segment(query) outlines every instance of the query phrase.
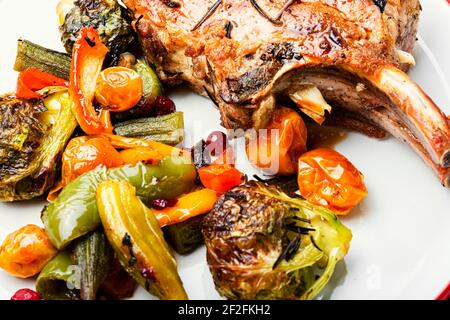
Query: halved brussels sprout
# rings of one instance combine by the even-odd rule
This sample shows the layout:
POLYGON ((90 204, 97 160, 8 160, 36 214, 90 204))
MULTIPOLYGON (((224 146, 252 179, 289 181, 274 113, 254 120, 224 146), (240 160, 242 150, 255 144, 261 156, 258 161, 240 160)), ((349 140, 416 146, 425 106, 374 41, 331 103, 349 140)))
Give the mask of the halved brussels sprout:
POLYGON ((219 200, 213 210, 204 220, 203 231, 207 248, 207 257, 216 287, 220 294, 231 299, 312 299, 322 290, 332 276, 337 262, 343 259, 347 253, 352 235, 349 229, 342 225, 331 211, 311 204, 299 198, 291 198, 276 187, 254 182, 235 188, 223 195, 219 200))
MULTIPOLYGON (((102 41, 110 50, 108 57, 109 62, 116 61, 121 53, 125 52, 128 45, 132 43, 135 38, 131 24, 126 11, 116 0, 78 0, 74 2, 73 7, 64 17, 60 17, 60 22, 64 22, 60 25, 61 40, 67 52, 71 53, 79 32, 83 27, 90 26, 95 28, 99 34, 102 41)), ((61 10, 63 16, 66 10, 61 10)))
POLYGON ((18 99, 11 95, 0 97, 0 202, 27 200, 43 195, 55 182, 60 157, 66 144, 78 124, 71 110, 71 101, 67 90, 62 88, 51 88, 47 97, 43 99, 23 100, 18 99))

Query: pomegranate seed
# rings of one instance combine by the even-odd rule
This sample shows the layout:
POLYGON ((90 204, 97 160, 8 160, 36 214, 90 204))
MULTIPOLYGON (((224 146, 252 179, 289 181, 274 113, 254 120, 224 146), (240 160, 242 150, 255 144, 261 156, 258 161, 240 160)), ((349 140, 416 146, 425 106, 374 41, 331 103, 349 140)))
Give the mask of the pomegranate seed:
POLYGON ((156 276, 154 270, 151 268, 145 268, 141 270, 141 275, 146 279, 152 281, 156 281, 156 276))
POLYGON ((156 100, 154 104, 156 116, 161 116, 170 114, 175 112, 176 108, 175 104, 170 98, 161 96, 156 98, 156 100))
POLYGON ((169 207, 173 207, 178 203, 178 199, 157 199, 153 201, 152 206, 154 209, 158 210, 162 210, 169 207))
POLYGON ((30 289, 19 289, 11 298, 11 300, 41 300, 41 299, 40 295, 36 292, 30 289))
POLYGON ((227 135, 220 131, 213 131, 208 137, 206 141, 206 145, 210 152, 212 156, 218 156, 222 154, 224 154, 223 153, 227 147, 227 135))

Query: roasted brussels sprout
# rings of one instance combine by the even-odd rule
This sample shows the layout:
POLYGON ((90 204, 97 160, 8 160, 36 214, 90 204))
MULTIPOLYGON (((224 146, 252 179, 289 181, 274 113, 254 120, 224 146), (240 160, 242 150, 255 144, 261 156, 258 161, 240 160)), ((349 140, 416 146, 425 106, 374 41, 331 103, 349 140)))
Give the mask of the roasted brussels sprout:
POLYGON ((207 249, 207 258, 218 292, 229 299, 313 299, 327 283, 333 274, 336 263, 346 255, 352 235, 350 231, 337 220, 336 216, 326 209, 315 206, 299 198, 291 198, 277 188, 263 183, 251 182, 233 189, 222 196, 211 213, 204 219, 203 232, 207 249), (321 268, 325 269, 316 278, 316 274, 321 268))
POLYGON ((134 41, 135 35, 131 26, 130 20, 127 15, 127 11, 115 0, 78 0, 74 2, 74 6, 64 18, 64 22, 60 27, 61 39, 64 46, 68 53, 72 53, 73 46, 79 32, 84 26, 91 26, 95 28, 99 34, 102 41, 109 49, 108 59, 110 63, 117 60, 120 54, 124 52, 128 46, 134 41))
POLYGON ((43 195, 54 183, 58 165, 58 158, 77 125, 76 121, 71 111, 71 103, 67 90, 59 91, 42 100, 38 99, 25 101, 9 96, 0 97, 0 201, 15 201, 31 199, 43 195))

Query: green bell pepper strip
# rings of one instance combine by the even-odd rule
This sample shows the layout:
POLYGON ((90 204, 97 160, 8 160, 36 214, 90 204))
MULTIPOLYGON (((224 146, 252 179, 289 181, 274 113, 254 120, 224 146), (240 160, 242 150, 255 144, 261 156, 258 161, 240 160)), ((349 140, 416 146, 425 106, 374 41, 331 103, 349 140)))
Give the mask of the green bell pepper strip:
POLYGON ((37 291, 44 300, 79 300, 79 277, 77 277, 77 267, 73 264, 69 252, 63 251, 53 258, 44 268, 39 275, 36 282, 36 287, 37 291))
POLYGON ((103 168, 89 172, 79 177, 66 186, 54 202, 45 207, 41 215, 48 237, 58 250, 63 249, 74 240, 96 229, 102 225, 98 213, 96 201, 96 190, 100 182, 107 180, 125 180, 136 188, 136 193, 144 203, 148 204, 153 200, 161 198, 174 198, 193 189, 195 185, 196 173, 195 168, 190 158, 177 156, 171 156, 162 160, 159 165, 153 166, 140 164, 109 169, 103 168))

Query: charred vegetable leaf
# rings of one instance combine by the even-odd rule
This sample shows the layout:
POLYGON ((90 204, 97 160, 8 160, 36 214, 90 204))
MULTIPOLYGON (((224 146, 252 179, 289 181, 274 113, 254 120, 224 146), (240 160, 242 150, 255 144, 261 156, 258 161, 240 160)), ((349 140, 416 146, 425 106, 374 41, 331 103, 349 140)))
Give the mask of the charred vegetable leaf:
POLYGON ((348 250, 352 234, 330 211, 311 204, 299 198, 291 198, 276 187, 261 183, 251 182, 245 185, 235 188, 222 196, 211 213, 206 217, 203 225, 208 261, 217 289, 224 296, 231 299, 312 299, 322 290, 333 274, 336 263, 344 258, 348 250), (321 267, 325 267, 320 276, 316 279, 313 271, 321 267))
POLYGON ((177 271, 177 266, 168 246, 164 239, 162 231, 154 214, 142 202, 136 195, 135 187, 124 181, 106 181, 101 183, 97 191, 97 204, 101 220, 106 234, 122 265, 135 280, 148 291, 162 299, 179 300, 188 299, 177 271))
POLYGON ((78 266, 80 274, 80 298, 83 300, 95 300, 97 297, 97 291, 106 278, 113 260, 113 251, 102 231, 96 231, 83 238, 75 244, 72 256, 75 264, 78 266))
POLYGON ((70 242, 100 227, 101 223, 97 208, 95 193, 100 182, 110 179, 117 180, 124 180, 136 187, 137 194, 146 204, 155 199, 168 198, 174 198, 190 190, 194 187, 196 175, 195 169, 191 161, 185 157, 174 156, 165 158, 158 166, 148 166, 141 164, 109 169, 103 168, 89 172, 77 178, 64 188, 55 201, 43 209, 42 218, 47 234, 54 245, 59 249, 66 247, 70 242))
POLYGON ((79 300, 79 290, 80 286, 79 279, 79 274, 77 268, 73 264, 69 252, 61 252, 47 264, 38 277, 36 283, 36 288, 41 297, 46 300, 79 300))
POLYGON ((168 226, 163 229, 166 238, 169 243, 174 249, 177 253, 185 255, 191 253, 204 243, 203 236, 201 230, 201 226, 205 215, 194 217, 186 221, 176 224, 168 226))
POLYGON ((99 34, 102 41, 110 50, 109 55, 110 61, 115 61, 122 52, 126 51, 127 46, 133 41, 135 36, 125 9, 119 5, 118 1, 112 0, 79 0, 74 2, 74 6, 70 12, 66 15, 64 23, 60 28, 61 38, 62 42, 68 53, 72 52, 73 46, 79 32, 83 27, 90 26, 95 28, 99 34))
POLYGON ((20 100, 11 96, 0 97, 0 201, 14 201, 31 199, 42 195, 53 185, 59 164, 59 158, 67 142, 77 125, 71 110, 71 101, 66 90, 54 94, 43 100, 20 100))

